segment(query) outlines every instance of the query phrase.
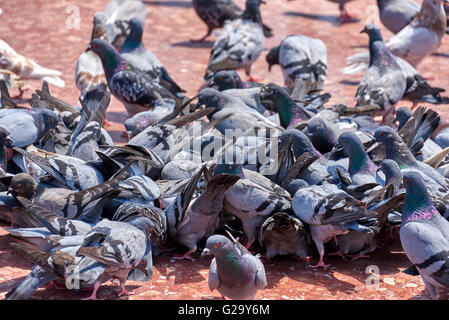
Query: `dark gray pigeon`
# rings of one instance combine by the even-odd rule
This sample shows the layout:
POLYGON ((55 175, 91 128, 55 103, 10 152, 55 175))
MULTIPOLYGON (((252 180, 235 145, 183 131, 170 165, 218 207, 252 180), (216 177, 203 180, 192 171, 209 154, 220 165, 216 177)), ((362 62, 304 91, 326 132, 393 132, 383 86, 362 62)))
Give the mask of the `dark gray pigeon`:
POLYGON ((206 176, 204 176, 205 184, 203 191, 195 194, 195 190, 198 183, 208 169, 203 166, 192 178, 181 193, 166 211, 167 221, 169 234, 172 239, 188 248, 188 252, 181 256, 175 256, 175 259, 193 259, 190 255, 197 250, 197 242, 205 237, 211 236, 220 225, 221 221, 220 215, 224 207, 224 199, 229 190, 241 177, 234 175, 224 174, 218 175, 207 181, 206 176))
MULTIPOLYGON (((193 0, 192 4, 197 14, 203 21, 207 25, 208 29, 207 34, 200 39, 191 41, 198 42, 203 42, 206 38, 210 36, 213 30, 217 28, 222 28, 227 20, 234 20, 242 17, 244 13, 243 10, 234 3, 233 0, 193 0)), ((264 35, 267 37, 271 37, 272 35, 271 28, 263 24, 264 35)))
POLYGON ((406 87, 406 79, 400 67, 392 53, 388 50, 383 41, 379 28, 373 24, 369 24, 361 31, 369 35, 370 62, 368 70, 358 87, 355 98, 357 102, 356 107, 372 107, 376 109, 372 114, 379 114, 384 117, 384 121, 391 115, 394 110, 394 105, 401 100, 405 93, 406 87))
POLYGON ((106 75, 109 89, 114 96, 124 104, 130 116, 153 107, 156 100, 166 98, 176 100, 176 97, 169 91, 163 87, 155 80, 144 71, 137 68, 129 64, 115 49, 112 45, 101 39, 96 39, 91 42, 90 47, 100 58, 106 75))
POLYGON ((168 72, 156 56, 151 52, 146 49, 142 41, 143 29, 143 24, 137 19, 131 19, 129 22, 130 29, 129 34, 120 50, 120 54, 127 62, 135 67, 148 73, 152 77, 158 80, 160 84, 168 90, 174 95, 176 95, 184 92, 171 77, 168 72))
POLYGON ((441 216, 433 204, 427 192, 424 181, 418 172, 409 172, 404 174, 403 180, 406 191, 406 196, 402 213, 402 220, 400 232, 401 243, 405 253, 410 261, 416 266, 423 280, 427 290, 433 299, 439 299, 438 288, 449 288, 448 245, 449 247, 449 222, 441 216))
POLYGON ((254 298, 259 290, 263 289, 267 284, 265 269, 263 264, 257 256, 254 256, 247 250, 236 240, 232 241, 224 236, 220 235, 213 235, 207 239, 206 246, 202 252, 202 256, 209 254, 214 256, 209 269, 208 285, 211 291, 216 290, 222 295, 223 299, 226 297, 232 299, 245 300, 254 298))

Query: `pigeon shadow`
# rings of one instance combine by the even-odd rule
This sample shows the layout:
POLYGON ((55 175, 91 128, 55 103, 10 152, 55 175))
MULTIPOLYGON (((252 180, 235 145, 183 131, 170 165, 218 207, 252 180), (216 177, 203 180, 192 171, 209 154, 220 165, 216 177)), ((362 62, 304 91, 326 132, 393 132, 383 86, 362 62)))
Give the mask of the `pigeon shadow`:
POLYGON ((213 41, 205 41, 201 42, 187 41, 182 41, 184 42, 179 42, 171 44, 172 47, 178 47, 197 48, 212 48, 212 47, 214 43, 213 41))
POLYGON ((339 83, 343 85, 354 86, 356 86, 360 83, 357 81, 343 80, 342 79, 339 83))
POLYGON ((172 260, 174 254, 174 250, 173 252, 160 254, 154 262, 153 267, 157 269, 163 278, 164 277, 169 278, 174 277, 174 284, 180 284, 195 283, 202 282, 206 280, 200 273, 199 271, 208 270, 210 265, 210 260, 200 258, 200 253, 195 253, 191 255, 196 261, 184 260, 172 260))
POLYGON ((147 5, 164 6, 176 7, 191 8, 192 6, 191 1, 143 1, 143 3, 147 5))
POLYGON ((449 58, 449 54, 441 52, 442 53, 438 52, 435 52, 430 55, 432 56, 438 57, 449 58))
MULTIPOLYGON (((328 22, 334 25, 342 25, 342 24, 338 16, 332 15, 321 15, 311 14, 300 12, 299 12, 288 11, 283 13, 284 15, 291 16, 301 17, 303 18, 328 22)), ((349 23, 355 23, 360 22, 360 19, 355 18, 348 22, 349 23)))

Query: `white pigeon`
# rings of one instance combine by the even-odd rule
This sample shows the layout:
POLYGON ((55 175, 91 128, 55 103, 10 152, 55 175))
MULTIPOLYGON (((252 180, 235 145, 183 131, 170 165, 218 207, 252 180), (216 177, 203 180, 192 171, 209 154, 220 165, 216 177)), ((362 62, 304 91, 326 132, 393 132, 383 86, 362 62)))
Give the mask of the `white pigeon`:
MULTIPOLYGON (((409 62, 415 69, 421 61, 428 55, 435 51, 439 47, 446 30, 447 21, 445 12, 441 2, 445 0, 424 0, 420 11, 410 23, 399 32, 391 38, 386 43, 387 48, 395 55, 409 62)), ((364 51, 347 58, 346 61, 349 66, 344 69, 344 74, 354 74, 364 71, 368 68, 369 60, 369 51, 364 51)))
POLYGON ((23 80, 28 79, 37 79, 45 81, 49 83, 61 87, 65 87, 65 82, 59 77, 63 74, 56 70, 49 69, 41 66, 31 59, 24 56, 18 53, 12 48, 4 41, 0 39, 0 69, 8 70, 14 73, 23 80))

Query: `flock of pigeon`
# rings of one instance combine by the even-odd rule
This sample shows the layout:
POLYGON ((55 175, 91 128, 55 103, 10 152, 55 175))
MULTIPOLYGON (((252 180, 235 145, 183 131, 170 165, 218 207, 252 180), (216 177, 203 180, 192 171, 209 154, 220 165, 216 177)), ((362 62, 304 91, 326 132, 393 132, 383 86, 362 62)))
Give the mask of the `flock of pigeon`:
MULTIPOLYGON (((103 11, 94 15, 91 42, 76 64, 76 84, 80 91, 79 104, 73 106, 51 95, 48 84, 65 86, 58 71, 47 69, 20 55, 0 39, 1 60, 0 161, 1 219, 11 224, 6 230, 13 241, 10 245, 34 262, 31 272, 6 295, 6 299, 27 299, 39 288, 51 284, 70 289, 93 289, 90 299, 96 299, 101 283, 118 278, 121 288, 119 296, 129 294, 125 286, 126 280, 151 281, 153 266, 153 257, 176 248, 185 252, 172 258, 193 260, 198 248, 204 248, 200 256, 213 255, 208 278, 209 288, 230 299, 252 299, 267 283, 263 260, 280 255, 291 255, 302 260, 319 259, 313 268, 328 268, 324 261, 325 252, 353 258, 369 258, 380 235, 399 227, 402 246, 411 264, 406 273, 421 276, 431 297, 439 298, 439 288, 449 288, 449 143, 449 129, 441 129, 440 115, 425 106, 394 108, 400 100, 409 99, 415 105, 449 103, 442 89, 433 87, 415 69, 421 61, 437 49, 446 31, 447 21, 442 0, 423 0, 422 7, 410 0, 378 0, 381 22, 396 35, 384 42, 378 25, 368 23, 363 30, 369 38, 369 50, 348 58, 346 73, 366 72, 356 91, 354 108, 341 104, 325 107, 331 95, 323 91, 327 70, 327 51, 323 41, 302 35, 289 35, 266 54, 267 66, 280 65, 285 85, 259 83, 251 74, 251 66, 264 51, 265 38, 277 31, 262 23, 261 6, 264 0, 246 0, 244 11, 230 0, 193 0, 193 8, 208 27, 202 42, 217 28, 223 28, 213 46, 204 76, 204 84, 195 97, 189 99, 156 56, 145 48, 142 38, 146 16, 146 6, 139 0, 112 0, 103 11), (129 141, 124 145, 115 145, 104 126, 111 94, 123 103, 129 115, 125 125, 129 141), (43 79, 43 86, 27 101, 31 108, 19 105, 9 94, 8 88, 21 85, 28 78, 43 79), (249 81, 240 79, 236 69, 245 69, 249 81)), ((342 23, 350 18, 340 1, 342 23)))

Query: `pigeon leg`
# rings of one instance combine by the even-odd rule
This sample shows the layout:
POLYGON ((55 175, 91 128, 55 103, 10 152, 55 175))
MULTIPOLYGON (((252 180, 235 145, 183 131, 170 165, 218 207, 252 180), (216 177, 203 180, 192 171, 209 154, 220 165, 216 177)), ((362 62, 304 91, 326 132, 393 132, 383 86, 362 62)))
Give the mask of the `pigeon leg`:
POLYGON ((309 265, 309 267, 314 268, 322 267, 325 269, 326 269, 330 266, 325 264, 324 263, 323 259, 324 255, 324 247, 323 243, 316 243, 317 248, 319 252, 320 258, 318 263, 314 265, 309 265))
MULTIPOLYGON (((94 285, 94 288, 92 293, 91 296, 88 297, 83 299, 84 300, 103 300, 97 298, 96 294, 101 284, 101 280, 97 279, 94 285)), ((101 274, 100 277, 102 277, 101 274)))
POLYGON ((186 259, 191 261, 195 261, 195 259, 191 257, 191 254, 195 252, 197 249, 196 245, 194 248, 190 250, 186 253, 183 255, 175 255, 174 258, 176 260, 182 260, 186 259))
POLYGON ((124 280, 120 280, 120 285, 121 289, 119 293, 118 294, 119 297, 123 295, 133 295, 136 294, 132 291, 127 291, 125 287, 125 282, 124 280))
POLYGON ((21 87, 19 87, 18 90, 19 90, 19 94, 13 97, 10 98, 17 100, 15 99, 19 99, 19 100, 23 98, 23 94, 30 89, 28 87, 24 89, 21 87))
POLYGON ((105 118, 104 118, 103 122, 103 126, 106 130, 107 129, 111 128, 113 123, 109 121, 105 118))
POLYGON ((327 254, 331 256, 337 255, 339 256, 345 261, 347 260, 346 257, 342 252, 338 251, 337 252, 329 253, 327 254))
POLYGON ((245 245, 245 248, 249 250, 249 249, 254 242, 256 240, 254 239, 250 241, 249 242, 247 238, 246 240, 245 243, 244 247, 245 245))
POLYGON ((199 39, 191 39, 191 42, 197 43, 201 43, 205 41, 207 37, 208 38, 211 35, 212 31, 212 29, 208 28, 208 31, 206 35, 199 39))
POLYGON ((100 274, 94 284, 94 288, 92 293, 91 296, 88 297, 83 299, 84 300, 101 300, 103 299, 98 299, 96 295, 98 290, 100 287, 101 286, 104 275, 104 272, 100 274))

